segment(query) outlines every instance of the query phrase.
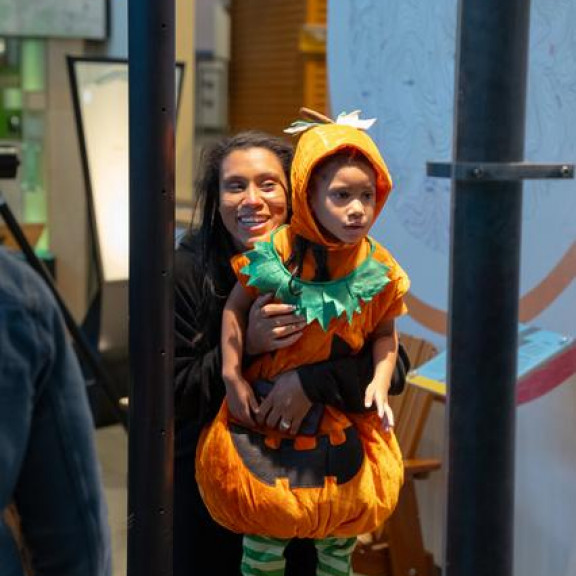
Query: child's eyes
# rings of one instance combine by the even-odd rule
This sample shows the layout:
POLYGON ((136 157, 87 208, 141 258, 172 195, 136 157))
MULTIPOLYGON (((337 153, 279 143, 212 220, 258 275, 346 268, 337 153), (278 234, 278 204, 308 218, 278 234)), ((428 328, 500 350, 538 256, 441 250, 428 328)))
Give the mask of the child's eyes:
POLYGON ((360 198, 363 201, 372 201, 376 193, 372 190, 367 190, 359 192, 353 192, 347 189, 338 189, 330 192, 330 196, 337 201, 347 201, 354 197, 360 198))

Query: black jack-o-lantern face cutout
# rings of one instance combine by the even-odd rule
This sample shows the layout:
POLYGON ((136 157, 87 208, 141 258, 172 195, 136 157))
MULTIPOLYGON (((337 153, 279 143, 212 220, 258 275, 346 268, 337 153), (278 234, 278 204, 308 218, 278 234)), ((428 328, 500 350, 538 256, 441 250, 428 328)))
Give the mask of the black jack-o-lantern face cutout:
POLYGON ((296 450, 293 439, 283 439, 277 448, 269 448, 265 443, 265 436, 235 424, 230 424, 230 432, 236 449, 248 470, 261 481, 269 485, 275 485, 277 479, 286 478, 289 482, 291 488, 320 488, 324 486, 326 477, 335 477, 337 484, 343 484, 353 479, 362 466, 364 453, 358 432, 352 425, 345 429, 345 442, 336 445, 332 444, 328 435, 321 435, 316 438, 316 447, 304 450, 296 450))

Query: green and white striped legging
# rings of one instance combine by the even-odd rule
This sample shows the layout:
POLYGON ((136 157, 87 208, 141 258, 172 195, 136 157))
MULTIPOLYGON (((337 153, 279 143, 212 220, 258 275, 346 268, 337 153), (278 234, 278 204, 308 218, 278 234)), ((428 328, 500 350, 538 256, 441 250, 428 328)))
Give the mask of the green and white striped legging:
MULTIPOLYGON (((290 540, 286 539, 279 539, 253 535, 245 535, 243 541, 243 555, 241 568, 243 576, 283 576, 285 567, 284 551, 290 540)), ((351 559, 353 550, 356 543, 356 537, 350 538, 327 538, 314 541, 318 556, 317 576, 352 576, 351 567, 351 559)))

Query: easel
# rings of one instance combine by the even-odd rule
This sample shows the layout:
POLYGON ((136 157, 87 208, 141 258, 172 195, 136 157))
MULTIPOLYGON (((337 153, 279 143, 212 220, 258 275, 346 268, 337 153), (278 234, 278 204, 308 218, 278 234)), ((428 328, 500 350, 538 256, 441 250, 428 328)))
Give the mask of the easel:
MULTIPOLYGON (((104 368, 100 360, 85 336, 78 326, 59 293, 50 275, 42 261, 37 257, 10 208, 1 190, 0 191, 0 214, 9 230, 29 264, 42 278, 52 293, 62 314, 68 330, 74 342, 76 351, 93 375, 97 383, 101 385, 104 392, 112 405, 113 412, 126 430, 128 426, 126 414, 120 407, 120 396, 116 391, 111 378, 104 368)), ((7 148, 0 150, 0 178, 14 178, 19 162, 14 149, 7 148)))

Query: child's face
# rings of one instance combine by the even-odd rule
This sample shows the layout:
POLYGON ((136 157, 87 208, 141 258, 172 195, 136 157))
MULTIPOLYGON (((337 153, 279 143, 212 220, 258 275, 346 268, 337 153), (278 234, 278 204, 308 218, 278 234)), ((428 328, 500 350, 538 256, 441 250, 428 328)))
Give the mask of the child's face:
POLYGON ((348 244, 353 244, 359 241, 367 235, 374 219, 376 195, 376 177, 373 169, 368 163, 360 160, 348 162, 344 165, 341 160, 336 159, 318 168, 311 181, 310 205, 317 222, 326 233, 336 240, 348 244))

